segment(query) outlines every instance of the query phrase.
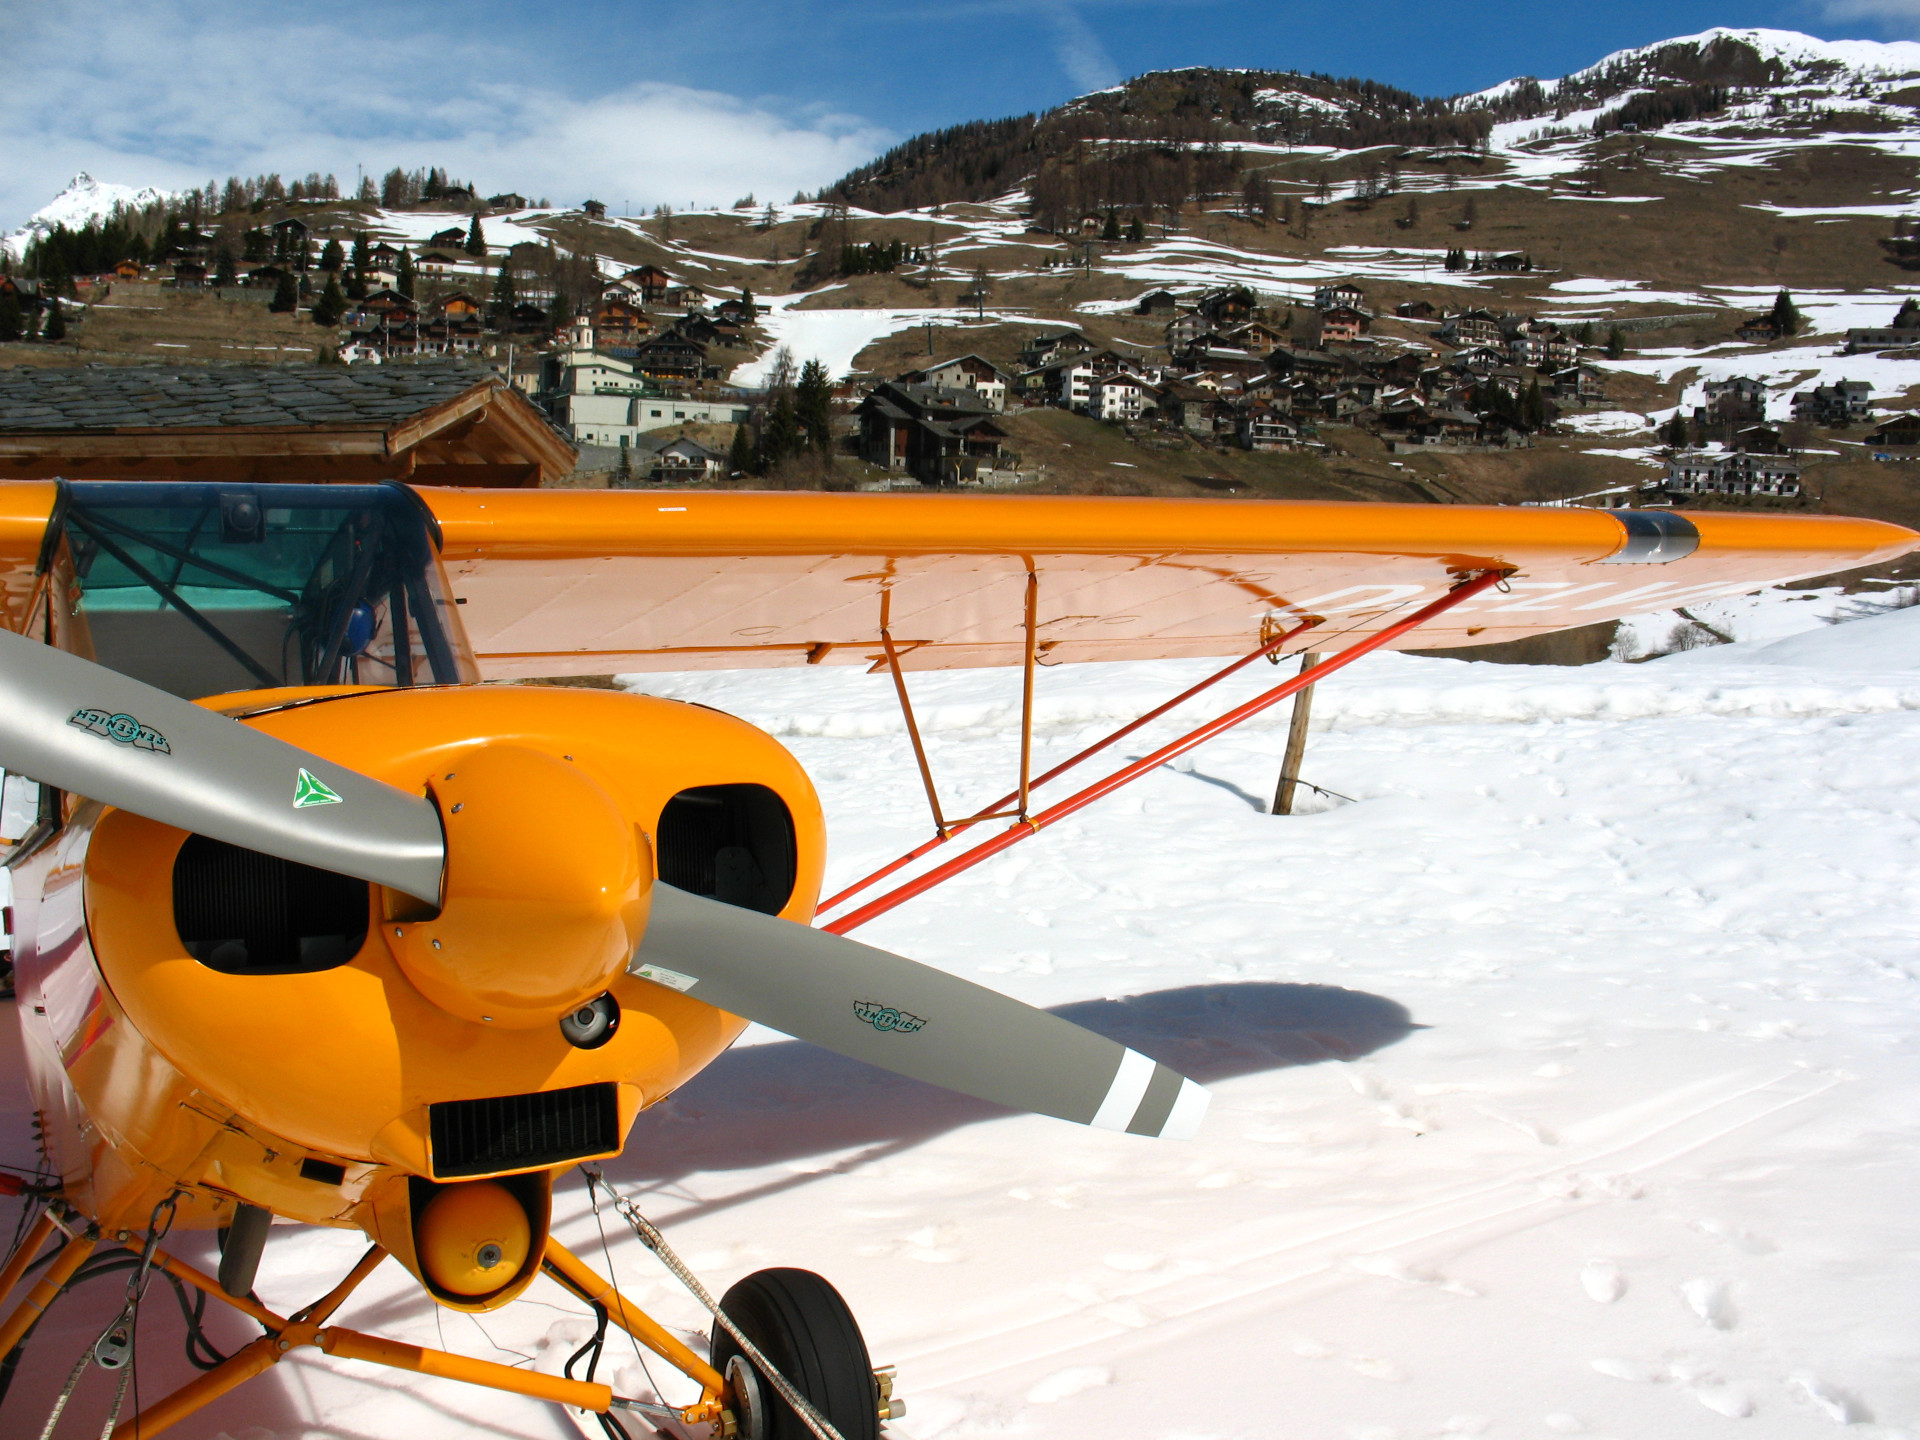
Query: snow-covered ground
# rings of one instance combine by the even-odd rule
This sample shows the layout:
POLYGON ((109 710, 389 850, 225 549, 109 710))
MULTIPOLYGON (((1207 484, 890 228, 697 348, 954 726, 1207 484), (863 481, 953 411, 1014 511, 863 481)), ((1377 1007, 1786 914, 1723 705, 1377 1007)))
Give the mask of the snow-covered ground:
MULTIPOLYGON (((899 1363, 910 1440, 1519 1436, 1920 1435, 1920 1223, 1910 1196, 1919 1182, 1920 936, 1911 883, 1920 858, 1920 607, 1829 626, 1867 603, 1826 592, 1726 602, 1706 618, 1752 640, 1639 664, 1541 670, 1382 654, 1326 682, 1305 775, 1326 790, 1290 819, 1264 814, 1286 728, 1278 712, 867 928, 862 937, 1067 1012, 1211 1083, 1216 1104, 1198 1141, 1159 1144, 993 1111, 758 1031, 642 1122, 613 1174, 716 1289, 770 1263, 820 1269, 853 1301, 878 1360, 899 1363)), ((922 839, 927 827, 910 752, 882 677, 811 671, 645 678, 645 688, 721 705, 782 734, 819 784, 833 829, 832 885, 922 839)), ((573 1421, 550 1408, 302 1353, 173 1431, 184 1440, 361 1440, 573 1436, 573 1421)), ((342 1312, 341 1324, 552 1371, 587 1333, 587 1321, 544 1281, 507 1311, 476 1318, 436 1311, 389 1266, 342 1312)), ((1018 677, 1007 671, 913 677, 934 765, 955 805, 992 798, 1012 769, 1018 677)), ((1042 765, 1177 688, 1205 668, 1182 662, 1051 670, 1042 675, 1042 765)), ((77 1350, 118 1303, 108 1280, 56 1308, 7 1400, 0 1431, 34 1435, 77 1350)), ((269 1245, 259 1291, 283 1310, 318 1294, 359 1252, 355 1236, 279 1229, 269 1245)), ((635 1244, 608 1226, 613 1268, 632 1294, 685 1331, 702 1317, 635 1244)), ((163 1294, 147 1310, 139 1374, 147 1398, 182 1380, 177 1317, 163 1294)), ((571 1176, 555 1206, 561 1239, 598 1258, 600 1234, 571 1176)), ((1219 688, 1208 714, 1285 674, 1262 666, 1219 688)), ((90 1434, 106 1403, 96 1374, 66 1424, 90 1434)), ((18 1091, 7 1093, 7 1159, 31 1147, 18 1091)), ((624 1349, 610 1367, 623 1389, 648 1384, 624 1349)), ((1173 731, 1165 725, 1120 748, 1131 757, 1173 731)), ((215 1332, 230 1349, 247 1331, 222 1316, 215 1332)))

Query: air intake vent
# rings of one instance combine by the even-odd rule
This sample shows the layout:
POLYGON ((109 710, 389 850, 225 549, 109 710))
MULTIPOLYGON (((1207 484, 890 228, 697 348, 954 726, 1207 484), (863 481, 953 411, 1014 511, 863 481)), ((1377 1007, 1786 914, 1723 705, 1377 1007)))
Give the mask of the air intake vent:
POLYGON ((371 913, 367 882, 194 835, 187 838, 176 859, 171 884, 176 931, 189 954, 211 968, 234 974, 281 974, 317 971, 347 964, 365 942, 371 913))
POLYGON ((619 1144, 616 1086, 611 1082, 533 1094, 438 1103, 429 1106, 433 1178, 445 1180, 516 1170, 544 1168, 616 1150, 619 1144))
POLYGON ((656 851, 659 879, 682 890, 767 914, 779 913, 792 895, 796 874, 796 851, 791 813, 778 793, 757 783, 703 786, 678 792, 664 807, 657 829, 656 851))

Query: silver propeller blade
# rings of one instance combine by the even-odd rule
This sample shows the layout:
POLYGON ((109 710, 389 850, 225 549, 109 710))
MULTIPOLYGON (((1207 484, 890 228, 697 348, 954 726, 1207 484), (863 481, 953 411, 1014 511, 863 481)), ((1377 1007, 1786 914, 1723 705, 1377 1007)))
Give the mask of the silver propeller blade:
POLYGON ((438 903, 445 841, 432 803, 317 756, 95 663, 0 629, 0 767, 160 822, 273 856, 377 883, 438 903))
POLYGON ((1024 1003, 920 963, 828 932, 694 895, 655 881, 647 930, 628 972, 838 1053, 984 1100, 1096 1127, 1165 1138, 1191 1138, 1210 1099, 1205 1088, 1127 1047, 1024 1003))

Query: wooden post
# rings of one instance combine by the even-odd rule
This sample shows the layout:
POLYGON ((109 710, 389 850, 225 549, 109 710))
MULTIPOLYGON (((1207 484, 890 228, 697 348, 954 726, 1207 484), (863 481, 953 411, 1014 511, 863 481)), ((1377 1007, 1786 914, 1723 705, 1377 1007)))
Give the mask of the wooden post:
MULTIPOLYGON (((1294 698, 1288 737, 1275 796, 1270 813, 1276 815, 1291 815, 1307 736, 1313 687, 1310 683, 1300 690, 1294 698)), ((1300 674, 1304 674, 1319 663, 1320 652, 1307 651, 1302 653, 1300 674)))

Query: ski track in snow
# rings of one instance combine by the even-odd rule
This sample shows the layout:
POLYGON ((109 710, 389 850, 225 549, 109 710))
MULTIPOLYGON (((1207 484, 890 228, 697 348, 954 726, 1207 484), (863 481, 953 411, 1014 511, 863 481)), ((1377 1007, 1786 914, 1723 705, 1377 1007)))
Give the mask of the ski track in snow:
MULTIPOLYGON (((714 1290, 773 1263, 820 1269, 845 1291, 910 1407, 896 1437, 1272 1437, 1579 1434, 1787 1437, 1920 1435, 1919 1223, 1904 1197, 1920 1179, 1914 1026, 1920 1015, 1920 927, 1912 906, 1920 813, 1920 607, 1829 627, 1861 602, 1820 591, 1719 602, 1708 618, 1746 641, 1644 663, 1549 670, 1379 655, 1323 683, 1305 777, 1356 802, 1318 797, 1290 820, 1266 816, 1285 716, 1230 735, 862 931, 863 937, 1067 1013, 1195 1073, 1217 1097, 1199 1140, 1159 1144, 1002 1112, 864 1069, 760 1029, 642 1121, 610 1175, 651 1214, 714 1290)), ((924 799, 880 676, 816 671, 633 677, 636 687, 719 705, 783 734, 819 786, 832 830, 829 889, 925 836, 924 799)), ((581 1432, 554 1408, 303 1353, 172 1431, 186 1440, 562 1439, 581 1432)), ((544 1280, 509 1309, 475 1318, 437 1311, 390 1265, 342 1313, 341 1324, 555 1372, 591 1324, 544 1280)), ((933 764, 954 806, 989 798, 1013 768, 1016 673, 914 674, 933 764)), ((1053 669, 1042 675, 1041 765, 1181 686, 1203 667, 1165 662, 1053 669)), ((112 1281, 61 1302, 8 1397, 8 1433, 35 1433, 73 1358, 119 1303, 112 1281)), ((360 1251, 356 1235, 284 1227, 269 1242, 259 1291, 284 1311, 328 1287, 360 1251)), ((612 1223, 607 1252, 627 1292, 683 1334, 703 1331, 700 1310, 612 1223)), ((143 1320, 142 1394, 182 1382, 178 1314, 157 1300, 143 1320)), ((600 1234, 571 1175, 555 1197, 558 1237, 603 1265, 600 1234)), ((1214 713, 1284 674, 1264 667, 1225 683, 1193 714, 1214 713)), ((650 1386, 629 1348, 614 1346, 600 1373, 627 1394, 650 1386)), ((86 1433, 107 1402, 94 1376, 66 1423, 86 1433)), ((29 1147, 21 1093, 7 1092, 9 1160, 29 1147)), ((249 1329, 222 1313, 213 1332, 231 1350, 249 1329)), ((210 1264, 208 1237, 183 1236, 178 1250, 210 1264)), ((1115 764, 1173 731, 1116 746, 1115 764)))

